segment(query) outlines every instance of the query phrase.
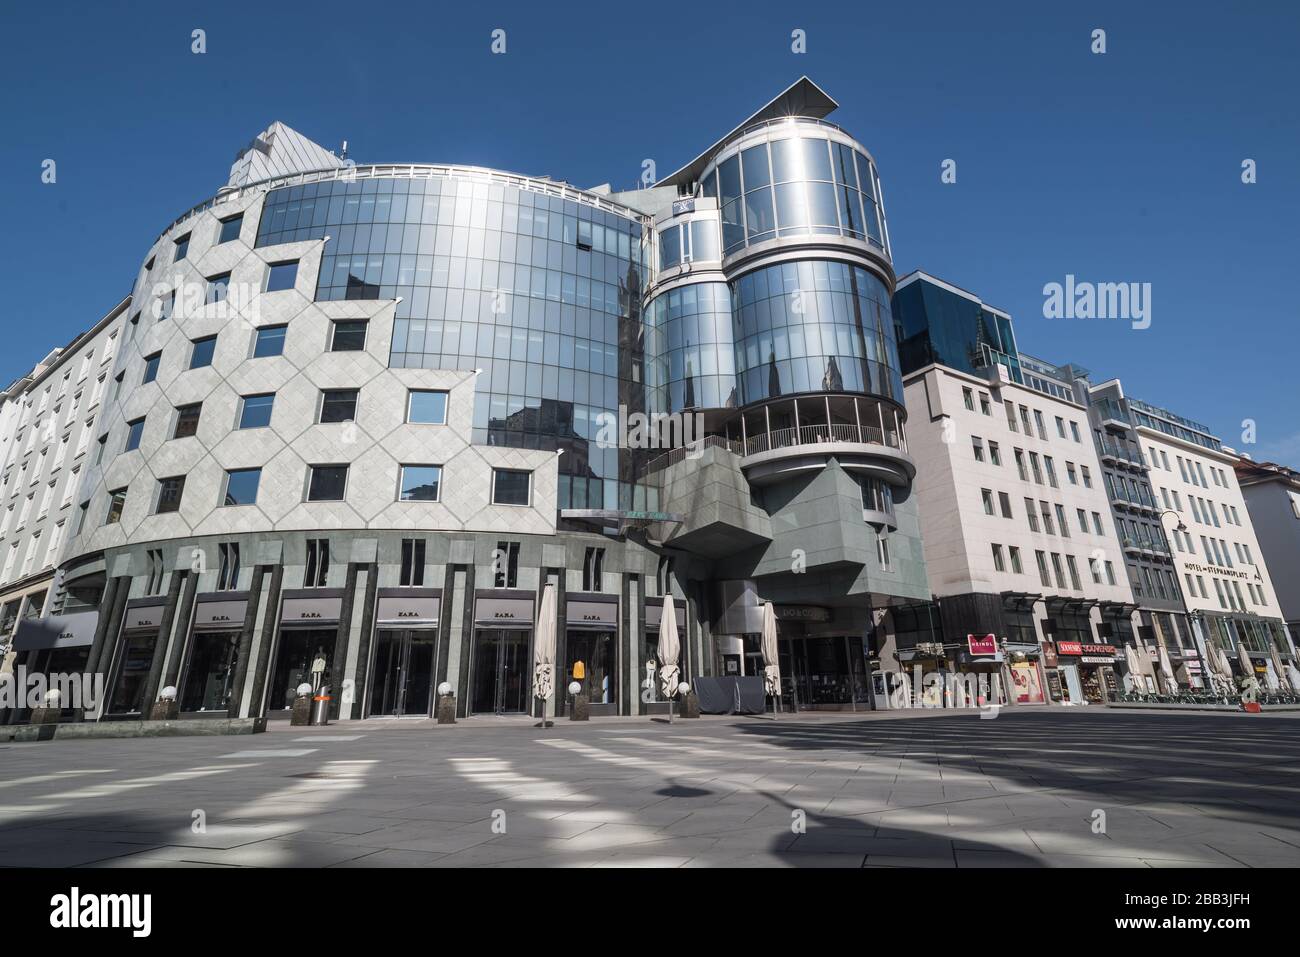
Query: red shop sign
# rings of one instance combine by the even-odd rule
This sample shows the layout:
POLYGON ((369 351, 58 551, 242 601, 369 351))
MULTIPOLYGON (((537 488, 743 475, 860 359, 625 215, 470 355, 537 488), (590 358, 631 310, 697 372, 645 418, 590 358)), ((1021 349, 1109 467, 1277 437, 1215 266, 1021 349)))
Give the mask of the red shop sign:
POLYGON ((1082 643, 1073 641, 1058 641, 1056 646, 1058 655, 1073 655, 1078 656, 1083 654, 1082 643))
POLYGON ((992 634, 982 636, 968 635, 967 639, 968 643, 968 648, 971 655, 995 655, 997 650, 996 636, 992 634))

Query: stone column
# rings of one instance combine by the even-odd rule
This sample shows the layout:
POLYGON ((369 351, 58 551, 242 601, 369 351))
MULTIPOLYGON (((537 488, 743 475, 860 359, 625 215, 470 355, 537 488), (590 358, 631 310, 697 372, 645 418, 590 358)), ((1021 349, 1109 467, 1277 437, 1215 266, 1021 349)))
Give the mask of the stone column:
POLYGON ((228 718, 239 718, 247 678, 249 661, 259 608, 263 579, 267 570, 265 566, 259 565, 254 567, 236 657, 236 669, 232 687, 228 718))

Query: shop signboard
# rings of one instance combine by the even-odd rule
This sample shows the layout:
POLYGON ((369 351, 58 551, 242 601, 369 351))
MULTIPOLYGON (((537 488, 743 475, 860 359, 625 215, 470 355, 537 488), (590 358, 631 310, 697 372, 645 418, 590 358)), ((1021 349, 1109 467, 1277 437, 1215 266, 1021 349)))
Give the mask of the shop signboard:
POLYGON ((1057 648, 1055 641, 1043 641, 1041 646, 1042 650, 1042 657, 1043 665, 1048 668, 1056 668, 1059 663, 1057 648))
POLYGON ((1070 641, 1056 641, 1056 648, 1058 655, 1063 655, 1078 656, 1083 654, 1082 645, 1080 642, 1070 641))
POLYGON ((967 639, 969 652, 973 656, 985 656, 994 655, 997 650, 996 636, 992 634, 980 636, 968 634, 967 639))

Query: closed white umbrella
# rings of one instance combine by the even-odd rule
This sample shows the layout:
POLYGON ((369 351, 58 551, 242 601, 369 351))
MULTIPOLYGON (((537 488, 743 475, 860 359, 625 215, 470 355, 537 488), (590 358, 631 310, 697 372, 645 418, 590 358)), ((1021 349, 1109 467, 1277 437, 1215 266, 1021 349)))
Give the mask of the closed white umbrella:
POLYGON ((1216 647, 1215 650, 1220 671, 1230 692, 1235 689, 1235 679, 1231 665, 1225 653, 1221 647, 1216 647))
POLYGON ((547 704, 554 691, 554 661, 557 641, 556 630, 556 600, 553 586, 548 583, 544 587, 540 603, 534 639, 534 662, 533 695, 542 701, 542 727, 547 725, 546 714, 547 704))
POLYGON ((1281 689, 1283 680, 1285 680, 1285 672, 1282 667, 1282 663, 1275 648, 1270 648, 1270 657, 1272 665, 1268 673, 1267 678, 1270 690, 1277 691, 1281 689))
POLYGON ((1139 662, 1137 649, 1132 645, 1125 645, 1125 656, 1130 675, 1132 676, 1132 688, 1138 692, 1145 691, 1144 683, 1142 681, 1142 670, 1139 662))
POLYGON ((1286 673, 1293 690, 1297 693, 1300 693, 1300 672, 1293 663, 1288 662, 1286 668, 1286 673))
POLYGON ((664 599, 660 624, 658 649, 658 653, 661 664, 660 675, 662 688, 670 704, 670 721, 672 716, 672 699, 676 696, 679 677, 678 659, 680 654, 680 642, 677 629, 674 600, 670 593, 664 599))
POLYGON ((1160 643, 1159 648, 1159 658, 1161 670, 1164 677, 1168 693, 1173 694, 1177 694, 1179 690, 1178 686, 1171 663, 1164 645, 1160 643))
POLYGON ((765 693, 770 696, 779 698, 781 694, 777 623, 773 604, 767 601, 763 607, 762 619, 761 648, 764 664, 765 693))

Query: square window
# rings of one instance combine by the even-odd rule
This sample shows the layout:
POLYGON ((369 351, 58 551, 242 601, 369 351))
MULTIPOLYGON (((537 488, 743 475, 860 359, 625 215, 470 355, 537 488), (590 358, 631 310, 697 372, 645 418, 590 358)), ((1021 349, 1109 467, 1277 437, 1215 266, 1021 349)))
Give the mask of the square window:
POLYGON ((205 297, 205 304, 213 304, 227 301, 230 274, 228 272, 207 278, 207 287, 205 297))
POLYGON ((342 501, 345 495, 348 471, 348 465, 323 465, 310 467, 307 501, 311 502, 334 501, 342 501))
POLYGON ((444 391, 416 390, 411 390, 409 394, 408 413, 408 422, 423 424, 446 424, 448 393, 444 391))
POLYGON ((529 505, 531 472, 516 470, 493 469, 492 504, 524 506, 529 505))
POLYGON ((114 524, 119 522, 123 513, 127 489, 121 488, 110 492, 110 500, 105 522, 106 525, 114 524))
POLYGON ((333 338, 330 351, 363 351, 365 347, 366 333, 368 324, 366 320, 334 321, 333 338))
POLYGON ((246 429, 267 427, 270 425, 275 393, 250 395, 242 397, 241 410, 238 429, 246 429))
POLYGON ((319 418, 319 423, 335 423, 355 420, 358 396, 358 390, 323 390, 319 418))
POLYGON ((239 239, 243 220, 243 213, 221 220, 221 225, 217 245, 239 239))
POLYGON ((175 251, 173 262, 179 262, 185 259, 187 255, 190 236, 188 233, 174 241, 175 251))
POLYGON ((145 421, 144 417, 128 423, 128 434, 124 451, 127 452, 138 449, 141 441, 145 421))
POLYGON ((185 483, 185 476, 176 476, 159 480, 159 487, 156 514, 176 513, 179 509, 185 483))
POLYGON ((401 483, 399 491, 399 501, 422 501, 435 502, 439 499, 441 467, 435 466, 403 465, 401 471, 401 483))
POLYGON ((255 504, 260 482, 261 468, 230 470, 226 471, 226 486, 223 498, 223 506, 238 506, 255 504))
POLYGON ((192 351, 189 369, 195 369, 211 365, 217 337, 215 335, 192 341, 192 351))
POLYGON ((298 266, 298 260, 271 264, 268 274, 266 290, 268 292, 287 290, 293 289, 295 285, 298 266))
POLYGON ((145 368, 142 380, 142 384, 147 384, 156 380, 160 363, 161 353, 157 352, 145 358, 145 368))
POLYGON ((287 325, 277 325, 257 328, 252 358, 283 355, 287 325))
POLYGON ((202 406, 201 402, 182 406, 177 408, 177 418, 173 438, 176 439, 185 437, 194 436, 197 432, 202 406))

